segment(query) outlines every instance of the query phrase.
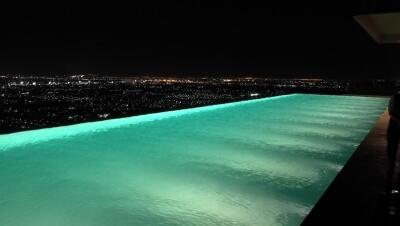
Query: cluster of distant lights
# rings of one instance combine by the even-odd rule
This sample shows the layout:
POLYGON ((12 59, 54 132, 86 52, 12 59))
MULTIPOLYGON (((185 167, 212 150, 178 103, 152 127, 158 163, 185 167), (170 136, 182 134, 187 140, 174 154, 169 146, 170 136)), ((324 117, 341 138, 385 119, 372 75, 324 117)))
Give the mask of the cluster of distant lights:
MULTIPOLYGON (((217 81, 225 83, 246 82, 254 82, 262 80, 265 81, 284 80, 299 81, 313 83, 332 80, 332 79, 304 78, 291 78, 286 79, 255 77, 248 76, 244 77, 223 77, 219 78, 213 77, 181 78, 170 76, 147 76, 139 77, 141 76, 131 77, 127 76, 125 77, 121 76, 117 77, 109 76, 101 76, 90 74, 79 74, 67 76, 55 76, 51 77, 47 76, 32 76, 12 75, 8 74, 6 75, 0 75, 0 78, 27 79, 50 79, 52 80, 45 83, 40 83, 36 81, 29 81, 9 82, 7 86, 26 86, 47 85, 51 86, 56 85, 72 85, 70 84, 87 85, 95 84, 99 83, 96 80, 110 80, 106 83, 112 84, 117 83, 158 83, 165 84, 188 83, 186 84, 195 83, 200 83, 212 81, 217 81), (69 78, 76 81, 65 81, 69 78)), ((283 87, 291 85, 282 85, 283 87)), ((251 96, 257 96, 256 94, 251 96)))

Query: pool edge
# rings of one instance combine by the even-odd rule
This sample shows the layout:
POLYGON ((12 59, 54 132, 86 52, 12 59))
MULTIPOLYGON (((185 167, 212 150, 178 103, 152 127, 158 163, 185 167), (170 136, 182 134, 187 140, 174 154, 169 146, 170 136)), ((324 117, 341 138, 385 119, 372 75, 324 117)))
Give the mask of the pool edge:
POLYGON ((381 205, 381 199, 384 191, 387 168, 386 149, 386 130, 389 116, 386 109, 379 117, 367 135, 354 152, 342 169, 337 175, 311 210, 309 214, 305 217, 301 225, 305 226, 324 225, 383 225, 379 216, 378 211, 381 205))

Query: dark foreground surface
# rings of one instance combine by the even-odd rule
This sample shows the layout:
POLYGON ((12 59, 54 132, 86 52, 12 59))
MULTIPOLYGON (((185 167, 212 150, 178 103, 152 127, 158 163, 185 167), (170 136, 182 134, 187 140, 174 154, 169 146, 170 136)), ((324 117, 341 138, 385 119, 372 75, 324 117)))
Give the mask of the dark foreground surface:
MULTIPOLYGON (((398 200, 394 197, 388 199, 384 197, 384 192, 387 169, 387 160, 385 151, 386 143, 386 130, 389 117, 386 111, 379 119, 364 141, 363 141, 349 161, 304 221, 302 225, 308 226, 313 225, 400 225, 400 219, 399 204, 398 200), (397 211, 393 211, 393 207, 397 207, 397 211)), ((397 167, 397 176, 399 171, 397 167)))

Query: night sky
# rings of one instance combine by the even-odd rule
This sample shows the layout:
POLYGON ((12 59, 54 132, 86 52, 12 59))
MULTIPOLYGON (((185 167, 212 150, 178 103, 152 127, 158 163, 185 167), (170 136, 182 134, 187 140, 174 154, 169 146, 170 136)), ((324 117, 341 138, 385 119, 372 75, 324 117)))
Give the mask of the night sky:
POLYGON ((254 75, 284 77, 295 77, 310 76, 351 78, 386 77, 395 77, 399 75, 400 49, 398 45, 377 45, 351 16, 359 14, 395 11, 393 7, 374 4, 361 4, 347 5, 344 10, 331 12, 317 7, 286 8, 252 4, 236 4, 223 1, 219 3, 207 4, 198 1, 182 2, 174 4, 155 4, 133 6, 119 14, 95 13, 71 13, 66 10, 51 16, 17 16, 1 18, 0 53, 0 73, 99 73, 121 75, 194 75, 198 76, 217 75, 254 75))

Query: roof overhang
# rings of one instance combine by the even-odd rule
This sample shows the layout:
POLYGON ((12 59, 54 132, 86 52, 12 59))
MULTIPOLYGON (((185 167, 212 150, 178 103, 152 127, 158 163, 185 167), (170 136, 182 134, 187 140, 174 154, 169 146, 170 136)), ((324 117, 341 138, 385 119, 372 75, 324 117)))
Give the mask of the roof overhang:
POLYGON ((400 43, 400 11, 395 13, 372 14, 366 15, 359 15, 354 17, 355 19, 369 34, 377 43, 400 43))

